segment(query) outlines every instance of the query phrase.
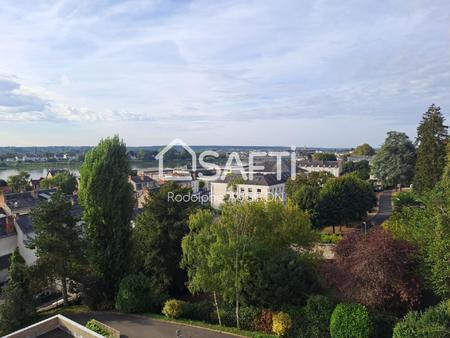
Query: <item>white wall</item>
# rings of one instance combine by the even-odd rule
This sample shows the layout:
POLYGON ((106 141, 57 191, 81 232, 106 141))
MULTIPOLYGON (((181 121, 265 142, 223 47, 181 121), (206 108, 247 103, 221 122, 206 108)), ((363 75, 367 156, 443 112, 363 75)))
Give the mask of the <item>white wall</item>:
POLYGON ((17 246, 17 235, 14 233, 6 235, 0 237, 0 256, 4 256, 5 255, 10 254, 14 251, 17 246))
POLYGON ((26 247, 28 240, 34 236, 34 233, 27 234, 23 234, 23 233, 20 228, 16 224, 17 240, 17 245, 19 249, 19 251, 21 255, 24 259, 27 265, 33 265, 36 261, 37 258, 35 254, 35 250, 32 250, 26 247))

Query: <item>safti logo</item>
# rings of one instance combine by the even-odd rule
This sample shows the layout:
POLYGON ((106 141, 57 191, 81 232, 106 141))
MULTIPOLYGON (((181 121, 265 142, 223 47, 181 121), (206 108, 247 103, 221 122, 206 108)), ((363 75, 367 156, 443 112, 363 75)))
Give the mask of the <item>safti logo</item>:
MULTIPOLYGON (((276 170, 277 180, 281 180, 282 176, 282 162, 283 158, 289 157, 291 166, 290 170, 291 176, 294 179, 296 175, 296 146, 291 146, 291 152, 284 151, 280 152, 271 152, 268 156, 267 152, 249 151, 248 156, 248 167, 245 166, 237 152, 233 152, 229 154, 226 164, 222 167, 217 164, 205 161, 208 158, 220 158, 219 152, 207 150, 200 153, 197 158, 197 153, 186 143, 182 140, 177 138, 172 141, 157 154, 155 158, 158 160, 159 178, 167 180, 191 180, 190 176, 183 177, 183 176, 172 177, 164 175, 164 155, 171 149, 176 146, 181 147, 187 151, 191 155, 192 171, 196 171, 199 166, 204 169, 214 171, 214 175, 205 177, 205 179, 212 180, 224 180, 228 173, 238 173, 244 181, 252 180, 256 172, 264 170, 264 166, 254 164, 257 157, 272 157, 276 158, 276 170)), ((204 177, 203 173, 199 173, 200 178, 204 177)))

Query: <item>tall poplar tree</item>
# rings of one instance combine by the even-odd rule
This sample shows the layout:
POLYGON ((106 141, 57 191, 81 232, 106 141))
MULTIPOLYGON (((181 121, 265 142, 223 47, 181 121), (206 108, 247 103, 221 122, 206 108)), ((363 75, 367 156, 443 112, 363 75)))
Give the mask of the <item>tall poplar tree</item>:
POLYGON ((105 285, 105 293, 109 300, 113 300, 121 280, 127 273, 129 265, 131 226, 131 221, 134 203, 133 190, 128 181, 128 176, 130 169, 125 145, 117 135, 112 138, 103 139, 97 146, 87 153, 80 171, 81 177, 79 197, 80 204, 83 208, 83 218, 86 223, 86 235, 88 242, 87 257, 93 272, 105 285))
POLYGON ((440 110, 440 108, 432 104, 424 114, 421 122, 417 130, 417 137, 416 141, 417 149, 417 158, 414 182, 414 189, 420 192, 428 191, 432 189, 441 178, 445 166, 446 152, 446 145, 448 141, 448 127, 444 125, 445 119, 440 110))

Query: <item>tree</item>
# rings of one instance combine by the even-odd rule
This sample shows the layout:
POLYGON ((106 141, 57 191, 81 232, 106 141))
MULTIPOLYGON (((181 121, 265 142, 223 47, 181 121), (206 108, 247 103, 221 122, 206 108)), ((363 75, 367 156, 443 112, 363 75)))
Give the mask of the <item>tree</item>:
POLYGON ((26 171, 21 171, 19 174, 11 176, 8 178, 7 183, 10 188, 13 192, 21 192, 25 191, 29 184, 29 180, 30 176, 29 173, 25 172, 26 171))
POLYGON ((414 168, 416 159, 415 148, 413 144, 405 133, 390 131, 384 143, 378 152, 376 153, 372 162, 372 174, 382 181, 383 185, 388 186, 392 186, 396 184, 409 185, 414 175, 414 168))
POLYGON ((80 203, 83 208, 83 218, 86 224, 86 236, 88 243, 88 258, 91 268, 97 277, 103 280, 105 284, 105 292, 108 296, 109 301, 113 300, 119 284, 122 279, 127 273, 129 267, 131 227, 130 223, 132 216, 134 201, 132 186, 128 182, 129 164, 124 143, 120 141, 118 136, 101 140, 97 146, 87 153, 85 160, 80 170, 81 178, 79 196, 80 203))
POLYGON ((286 249, 293 245, 300 248, 308 247, 315 237, 315 233, 311 229, 310 221, 307 214, 301 211, 292 203, 288 203, 285 207, 280 201, 274 200, 225 204, 219 219, 215 219, 213 223, 205 222, 196 222, 196 226, 202 225, 202 232, 196 227, 192 227, 189 236, 194 236, 195 241, 191 238, 183 243, 183 253, 187 255, 194 250, 191 243, 202 243, 203 261, 198 254, 189 257, 196 258, 186 265, 190 278, 200 277, 206 273, 210 274, 207 281, 194 281, 201 288, 211 292, 210 283, 215 283, 215 290, 224 301, 235 304, 236 325, 240 328, 240 308, 244 290, 250 274, 250 264, 263 252, 272 254, 278 250, 286 249), (195 235, 201 237, 195 239, 195 235))
POLYGON ((151 287, 151 280, 142 273, 139 274, 132 274, 127 276, 121 281, 118 293, 116 299, 116 309, 122 312, 129 313, 140 313, 154 309, 160 299, 154 294, 154 291, 151 287))
POLYGON ((154 288, 169 294, 173 297, 179 296, 185 292, 186 273, 180 267, 180 263, 182 254, 181 247, 182 238, 188 233, 188 218, 198 205, 190 200, 181 199, 179 202, 174 196, 186 197, 192 193, 190 189, 181 187, 174 182, 169 182, 162 186, 159 192, 151 194, 144 207, 143 212, 139 215, 133 235, 134 250, 136 254, 136 260, 141 269, 152 281, 154 288))
POLYGON ((365 307, 359 304, 338 304, 332 314, 330 322, 330 330, 331 338, 345 338, 350 337, 369 338, 371 335, 373 330, 373 326, 370 319, 369 314, 365 307))
POLYGON ((11 256, 9 271, 9 282, 4 295, 4 303, 0 305, 0 334, 5 334, 23 327, 32 321, 36 315, 34 299, 30 287, 30 277, 26 267, 24 259, 20 255, 20 254, 17 248, 11 256))
POLYGON ((432 290, 435 294, 443 299, 450 298, 450 219, 448 215, 450 214, 450 189, 446 185, 445 178, 431 191, 423 194, 420 199, 421 207, 411 206, 404 206, 393 214, 385 226, 388 231, 392 233, 395 238, 406 240, 419 249, 419 256, 422 274, 428 288, 432 290))
POLYGON ((336 161, 337 159, 335 154, 333 153, 319 152, 317 152, 313 154, 312 157, 314 160, 325 161, 336 161))
POLYGON ((335 178, 332 174, 322 171, 307 173, 302 172, 298 173, 294 179, 289 178, 286 183, 286 193, 288 197, 294 199, 295 192, 297 191, 305 186, 320 188, 330 179, 335 178))
POLYGON ((75 176, 69 172, 65 172, 61 173, 57 173, 55 176, 46 178, 41 181, 40 186, 44 188, 56 188, 66 194, 72 194, 77 188, 77 181, 75 176))
POLYGON ((357 156, 372 156, 375 154, 375 150, 368 144, 367 143, 360 145, 355 148, 352 153, 352 155, 357 156))
POLYGON ((138 157, 140 160, 144 160, 146 157, 146 153, 145 149, 139 149, 138 156, 138 157))
POLYGON ((436 338, 445 338, 450 336, 450 299, 435 306, 430 307, 422 313, 415 311, 410 312, 401 320, 395 325, 393 332, 393 338, 421 338, 425 337, 436 338))
POLYGON ((330 319, 335 306, 334 305, 330 298, 322 295, 313 295, 308 298, 305 306, 300 310, 300 317, 302 321, 301 330, 301 337, 308 338, 324 338, 329 336, 330 319))
POLYGON ((348 161, 343 163, 343 174, 355 173, 360 179, 364 180, 368 180, 370 177, 370 165, 368 161, 364 160, 356 162, 348 162, 348 161))
POLYGON ((422 120, 417 129, 417 137, 416 141, 417 149, 417 155, 416 172, 414 178, 414 189, 420 192, 423 192, 432 189, 441 178, 444 170, 446 155, 446 146, 448 142, 448 127, 444 125, 445 119, 440 110, 440 108, 432 104, 424 114, 422 120))
POLYGON ((245 303, 260 307, 276 310, 281 310, 285 306, 301 306, 306 300, 309 295, 320 290, 319 282, 315 268, 315 261, 306 255, 301 255, 290 248, 287 249, 265 252, 255 255, 250 266, 249 272, 251 277, 245 285, 243 292, 243 298, 245 303))
POLYGON ((376 204, 376 198, 371 185, 367 182, 360 179, 353 175, 345 175, 327 181, 321 190, 319 196, 319 206, 318 206, 320 221, 323 224, 333 226, 333 232, 335 232, 335 226, 345 224, 354 221, 362 220, 367 214, 376 204))
POLYGON ((79 270, 83 255, 82 251, 81 228, 76 222, 71 213, 72 205, 70 200, 67 200, 61 192, 53 193, 51 201, 39 203, 33 210, 32 215, 35 235, 28 245, 32 249, 36 249, 37 265, 41 270, 46 271, 47 278, 51 279, 55 278, 61 282, 64 304, 66 307, 68 304, 68 289, 67 285, 69 277, 74 277, 79 270))
POLYGON ((190 292, 194 294, 201 291, 212 293, 219 324, 222 325, 221 317, 219 307, 217 294, 219 290, 218 286, 220 281, 218 280, 220 271, 214 271, 208 260, 209 249, 212 244, 213 236, 210 236, 210 226, 214 221, 214 217, 211 211, 205 210, 200 210, 189 217, 189 232, 182 240, 181 248, 183 254, 181 264, 182 268, 187 268, 188 280, 188 288, 190 292))
POLYGON ((416 255, 416 249, 406 241, 394 239, 388 232, 379 229, 370 231, 366 236, 360 232, 352 233, 339 242, 335 250, 335 262, 324 262, 321 271, 327 285, 331 286, 342 301, 349 302, 357 302, 375 310, 388 310, 400 314, 404 309, 417 306, 420 301, 422 289, 416 255))

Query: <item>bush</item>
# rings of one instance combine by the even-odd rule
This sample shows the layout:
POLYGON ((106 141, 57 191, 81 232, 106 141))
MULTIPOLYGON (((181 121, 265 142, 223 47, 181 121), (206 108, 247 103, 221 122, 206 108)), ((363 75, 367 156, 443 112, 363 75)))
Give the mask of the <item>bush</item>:
POLYGON ((258 308, 250 306, 240 307, 240 325, 242 329, 247 330, 253 331, 256 330, 256 324, 260 311, 258 308))
POLYGON ((256 331, 267 332, 267 333, 272 332, 272 325, 273 321, 272 320, 274 313, 272 310, 268 309, 261 309, 259 312, 257 317, 255 321, 255 329, 256 331))
POLYGON ((302 337, 315 338, 329 337, 330 318, 333 312, 334 304, 329 297, 318 295, 313 295, 308 298, 307 303, 301 310, 301 317, 302 321, 301 326, 301 333, 302 337))
POLYGON ((332 338, 346 338, 351 337, 366 338, 370 337, 372 330, 372 324, 368 312, 365 307, 359 304, 338 304, 332 314, 330 322, 330 333, 332 338))
POLYGON ((162 310, 162 312, 166 317, 171 318, 180 318, 183 314, 183 308, 184 302, 178 300, 172 299, 167 301, 166 301, 162 310))
POLYGON ((422 313, 414 311, 409 313, 395 325, 393 332, 393 338, 425 338, 429 337, 436 338, 450 337, 450 300, 429 308, 422 313))
POLYGON ((110 337, 110 336, 109 332, 108 332, 99 326, 97 324, 95 320, 91 320, 86 323, 86 327, 91 330, 105 337, 110 337))
POLYGON ((329 244, 336 244, 340 242, 343 238, 343 236, 338 234, 330 234, 324 233, 320 235, 320 243, 329 244))
POLYGON ((304 304, 309 294, 317 292, 320 288, 314 259, 306 255, 299 255, 291 249, 287 249, 268 256, 263 255, 256 259, 250 266, 250 273, 252 277, 246 285, 244 289, 244 300, 246 304, 251 304, 258 307, 275 309, 280 311, 285 306, 299 306, 304 304))
POLYGON ((272 320, 273 322, 272 327, 272 331, 279 336, 285 336, 289 330, 292 326, 292 322, 290 316, 286 313, 282 312, 281 312, 274 314, 272 320))
POLYGON ((154 297, 152 297, 151 281, 146 276, 142 274, 137 275, 130 275, 126 277, 121 281, 118 293, 116 299, 116 309, 122 312, 131 313, 135 313, 144 312, 150 310, 154 307, 154 297))
POLYGON ((212 321, 212 316, 214 309, 210 302, 203 301, 201 302, 193 303, 187 302, 183 302, 182 307, 182 317, 187 319, 203 321, 209 322, 212 321))

